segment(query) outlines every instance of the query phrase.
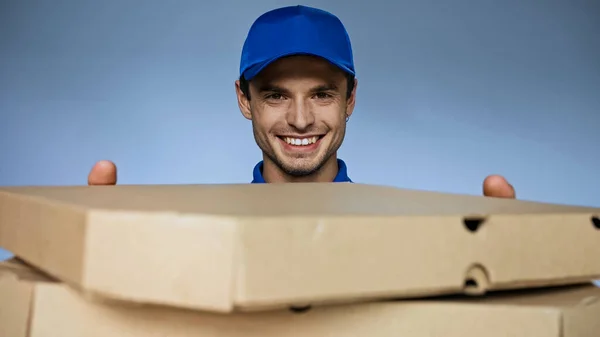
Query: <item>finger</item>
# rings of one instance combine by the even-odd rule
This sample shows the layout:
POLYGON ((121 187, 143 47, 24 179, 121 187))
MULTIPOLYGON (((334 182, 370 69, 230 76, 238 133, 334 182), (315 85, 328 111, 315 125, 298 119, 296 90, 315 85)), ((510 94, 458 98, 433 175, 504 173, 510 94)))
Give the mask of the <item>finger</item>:
POLYGON ((117 170, 116 166, 113 162, 104 160, 96 163, 91 170, 88 176, 88 185, 115 185, 117 182, 117 170))
POLYGON ((483 185, 483 192, 484 196, 502 198, 516 198, 516 193, 514 187, 503 177, 499 175, 490 175, 484 180, 483 185))

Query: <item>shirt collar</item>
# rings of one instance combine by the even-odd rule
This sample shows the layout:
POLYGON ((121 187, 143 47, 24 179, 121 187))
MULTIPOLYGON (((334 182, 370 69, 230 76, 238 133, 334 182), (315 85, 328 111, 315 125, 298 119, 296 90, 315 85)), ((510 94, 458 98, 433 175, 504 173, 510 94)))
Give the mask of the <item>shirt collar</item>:
MULTIPOLYGON (((336 176, 333 181, 334 183, 341 182, 348 182, 352 183, 351 179, 348 176, 347 171, 347 167, 344 161, 340 159, 337 159, 338 165, 338 172, 336 176)), ((263 161, 258 162, 253 169, 253 179, 251 183, 266 183, 262 175, 263 161)))

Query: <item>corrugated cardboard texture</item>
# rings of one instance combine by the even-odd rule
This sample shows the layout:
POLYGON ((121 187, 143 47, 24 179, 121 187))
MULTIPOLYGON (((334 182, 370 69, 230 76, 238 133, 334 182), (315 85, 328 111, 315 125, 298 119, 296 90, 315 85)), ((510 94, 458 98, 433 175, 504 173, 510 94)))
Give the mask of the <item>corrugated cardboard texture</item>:
POLYGON ((389 302, 322 307, 299 313, 283 310, 254 313, 219 314, 164 307, 135 305, 87 299, 73 289, 23 268, 8 268, 5 262, 0 267, 0 337, 216 337, 294 337, 317 336, 340 337, 482 337, 600 337, 600 289, 591 285, 587 286, 499 293, 478 298, 457 297, 440 299, 389 302))
POLYGON ((151 303, 222 312, 241 310, 264 310, 297 305, 352 302, 382 298, 426 296, 462 292, 481 294, 488 290, 522 288, 584 282, 600 277, 600 222, 598 209, 521 201, 408 190, 358 184, 244 184, 232 185, 17 187, 0 189, 0 245, 53 276, 78 288, 107 297, 141 303, 151 303))

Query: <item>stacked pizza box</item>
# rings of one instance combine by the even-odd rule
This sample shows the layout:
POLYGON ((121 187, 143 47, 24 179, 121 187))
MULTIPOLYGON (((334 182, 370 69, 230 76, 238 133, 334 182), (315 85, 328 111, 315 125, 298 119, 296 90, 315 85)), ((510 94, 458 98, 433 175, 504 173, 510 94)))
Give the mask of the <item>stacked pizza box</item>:
POLYGON ((156 185, 8 187, 0 189, 0 246, 16 254, 14 259, 0 263, 0 337, 330 337, 476 337, 564 337, 600 337, 600 289, 591 282, 600 278, 600 209, 420 191, 359 184, 297 184, 156 185))

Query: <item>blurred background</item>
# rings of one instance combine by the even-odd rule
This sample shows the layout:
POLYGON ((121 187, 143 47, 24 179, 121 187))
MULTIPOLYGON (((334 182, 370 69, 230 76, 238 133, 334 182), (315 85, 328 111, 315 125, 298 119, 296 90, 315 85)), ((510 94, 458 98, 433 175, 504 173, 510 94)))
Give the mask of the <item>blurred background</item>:
MULTIPOLYGON (((194 0, 16 1, 0 0, 0 186, 85 184, 90 167, 101 158, 115 161, 119 168, 119 184, 205 183, 250 183, 253 167, 261 158, 249 122, 239 113, 234 90, 242 44, 251 24, 261 13, 280 6, 302 4, 330 10, 345 23, 353 44, 359 83, 356 110, 349 122, 347 137, 339 155, 348 163, 350 177, 356 182, 457 193, 481 194, 481 182, 488 174, 501 173, 515 186, 519 199, 600 207, 600 2, 593 0, 560 0, 540 2, 512 0, 446 1, 420 0, 352 2, 340 0, 295 2, 267 0, 206 2, 194 0)), ((0 259, 9 253, 0 250, 0 259)))

